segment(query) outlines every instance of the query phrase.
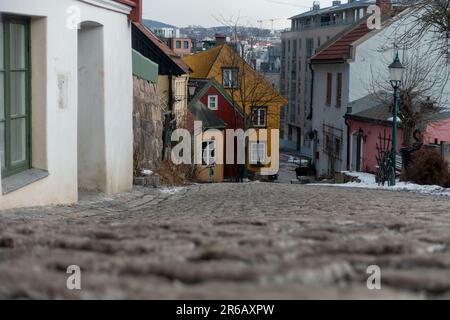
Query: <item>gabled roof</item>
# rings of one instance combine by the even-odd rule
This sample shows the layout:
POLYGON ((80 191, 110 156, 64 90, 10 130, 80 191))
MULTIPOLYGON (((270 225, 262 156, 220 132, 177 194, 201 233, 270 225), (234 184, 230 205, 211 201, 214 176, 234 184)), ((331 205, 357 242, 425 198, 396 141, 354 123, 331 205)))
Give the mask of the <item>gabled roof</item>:
POLYGON ((220 54, 225 45, 220 45, 222 46, 217 46, 207 50, 195 54, 183 57, 184 62, 189 65, 192 70, 191 76, 197 78, 207 78, 212 68, 220 54))
MULTIPOLYGON (((351 52, 353 44, 364 37, 369 37, 380 31, 376 29, 372 30, 367 27, 367 20, 370 16, 370 13, 365 16, 342 31, 322 45, 311 59, 311 63, 341 63, 352 58, 352 52, 351 52)), ((397 5, 399 6, 394 6, 393 10, 383 16, 381 20, 382 25, 382 29, 392 23, 398 18, 408 13, 411 9, 406 6, 397 5)))
POLYGON ((426 121, 431 121, 429 122, 436 121, 450 119, 450 111, 449 109, 445 109, 440 112, 439 112, 427 114, 424 117, 426 121))
POLYGON ((255 95, 255 90, 261 93, 261 97, 270 98, 273 105, 282 105, 287 104, 287 100, 260 74, 255 70, 232 48, 226 44, 224 44, 193 55, 183 57, 183 61, 188 64, 192 71, 190 75, 197 78, 217 78, 220 67, 236 67, 241 70, 245 70, 245 79, 251 81, 258 83, 258 89, 254 88, 253 92, 234 92, 235 96, 234 102, 242 103, 243 99, 238 95, 243 94, 250 96, 251 94, 255 95), (227 61, 232 65, 228 65, 227 61))
MULTIPOLYGON (((180 56, 179 56, 172 50, 149 29, 141 23, 133 22, 134 27, 140 31, 153 45, 153 46, 159 53, 168 58, 168 63, 171 63, 175 73, 184 74, 189 72, 189 67, 182 60, 180 56)), ((144 52, 140 53, 146 56, 144 52)), ((146 57, 152 59, 152 57, 146 57)), ((134 48, 135 49, 139 51, 138 49, 134 48)))
POLYGON ((215 87, 224 98, 228 101, 230 105, 232 105, 241 116, 243 116, 243 109, 235 102, 233 106, 233 99, 228 93, 218 82, 213 79, 199 78, 190 78, 188 86, 195 85, 197 89, 196 89, 193 97, 190 97, 189 103, 194 103, 200 100, 208 91, 211 87, 215 87))
MULTIPOLYGON (((348 104, 349 107, 354 110, 363 110, 355 113, 346 114, 346 118, 364 122, 388 125, 392 125, 392 108, 388 102, 383 102, 384 98, 379 99, 385 95, 387 100, 389 93, 382 91, 375 94, 369 94, 348 104)), ((424 115, 424 121, 429 122, 442 120, 450 118, 450 109, 444 109, 439 112, 428 113, 424 115)), ((402 126, 400 122, 398 126, 402 126)))
POLYGON ((344 62, 351 57, 351 45, 356 41, 360 39, 372 31, 367 26, 367 20, 364 18, 354 24, 344 30, 325 44, 319 52, 314 55, 311 59, 311 63, 329 63, 344 62))
POLYGON ((221 119, 217 116, 215 112, 207 108, 201 101, 197 100, 198 101, 193 102, 188 105, 188 109, 192 114, 195 120, 202 122, 203 129, 223 129, 227 127, 227 124, 221 119))
MULTIPOLYGON (((374 100, 371 100, 374 102, 372 107, 356 113, 347 115, 348 118, 372 120, 385 121, 389 121, 389 119, 392 119, 392 112, 391 108, 387 105, 378 101, 374 100)), ((372 98, 375 99, 377 98, 372 98)))

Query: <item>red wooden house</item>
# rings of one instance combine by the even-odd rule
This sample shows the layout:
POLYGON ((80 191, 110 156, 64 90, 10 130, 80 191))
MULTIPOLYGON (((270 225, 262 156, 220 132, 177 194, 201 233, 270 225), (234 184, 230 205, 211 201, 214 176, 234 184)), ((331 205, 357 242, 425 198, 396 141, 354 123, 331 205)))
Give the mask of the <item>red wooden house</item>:
POLYGON ((234 143, 235 148, 234 152, 235 160, 233 164, 226 164, 226 157, 227 153, 226 146, 227 143, 225 129, 244 129, 244 121, 243 110, 236 104, 233 105, 233 101, 231 97, 223 88, 220 84, 213 79, 195 78, 191 78, 188 85, 189 95, 189 104, 199 102, 206 107, 209 111, 213 111, 218 118, 223 121, 226 125, 224 129, 224 141, 223 178, 226 180, 234 180, 237 176, 237 156, 236 147, 237 143, 234 143))

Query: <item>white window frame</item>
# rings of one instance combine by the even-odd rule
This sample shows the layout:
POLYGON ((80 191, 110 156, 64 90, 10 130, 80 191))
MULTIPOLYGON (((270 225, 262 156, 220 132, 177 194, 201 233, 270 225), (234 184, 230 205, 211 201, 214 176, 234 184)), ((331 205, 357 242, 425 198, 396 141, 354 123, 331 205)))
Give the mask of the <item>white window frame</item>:
POLYGON ((217 146, 217 141, 215 140, 203 140, 202 143, 202 165, 212 166, 216 164, 217 146), (214 150, 214 156, 211 156, 211 151, 214 150), (204 145, 206 142, 207 144, 206 148, 203 147, 203 143, 204 145))
POLYGON ((360 18, 363 18, 365 14, 365 9, 364 8, 360 8, 360 10, 359 14, 360 18))
POLYGON ((223 68, 222 71, 223 83, 223 87, 226 89, 234 89, 238 88, 238 69, 236 68, 223 68), (233 76, 234 73, 234 78, 233 76))
POLYGON ((252 107, 252 123, 254 127, 266 127, 267 125, 267 118, 268 108, 266 107, 252 107), (256 122, 254 121, 255 119, 256 121, 256 122), (256 115, 256 119, 255 117, 256 115))
POLYGON ((211 110, 218 110, 218 95, 208 95, 208 108, 211 110), (212 101, 213 99, 213 103, 212 101))
POLYGON ((252 164, 265 164, 266 160, 267 150, 267 142, 265 141, 261 141, 257 142, 251 142, 250 145, 250 160, 252 164))

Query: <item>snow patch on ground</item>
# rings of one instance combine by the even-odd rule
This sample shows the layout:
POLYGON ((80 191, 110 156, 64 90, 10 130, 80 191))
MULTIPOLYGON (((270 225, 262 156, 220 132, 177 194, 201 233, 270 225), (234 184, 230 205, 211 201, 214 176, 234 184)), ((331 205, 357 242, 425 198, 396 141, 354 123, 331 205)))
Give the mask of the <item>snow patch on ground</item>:
POLYGON ((309 161, 305 159, 301 159, 296 157, 290 156, 289 155, 288 162, 289 163, 291 163, 299 165, 301 164, 302 165, 308 165, 309 163, 309 161))
POLYGON ((360 188, 381 190, 400 191, 416 192, 417 193, 433 195, 444 196, 450 196, 450 189, 441 187, 436 185, 420 185, 408 182, 402 182, 397 180, 396 186, 388 186, 387 183, 383 186, 377 184, 375 180, 375 175, 367 173, 359 172, 351 172, 345 171, 341 173, 358 178, 359 182, 352 182, 341 184, 328 184, 324 183, 320 184, 312 184, 314 185, 343 187, 354 188, 360 188))
POLYGON ((171 194, 171 195, 179 193, 184 191, 187 188, 181 187, 165 187, 167 188, 163 188, 159 189, 159 192, 165 194, 171 194))
POLYGON ((141 171, 142 175, 146 176, 150 176, 153 175, 153 171, 148 169, 144 169, 141 171))

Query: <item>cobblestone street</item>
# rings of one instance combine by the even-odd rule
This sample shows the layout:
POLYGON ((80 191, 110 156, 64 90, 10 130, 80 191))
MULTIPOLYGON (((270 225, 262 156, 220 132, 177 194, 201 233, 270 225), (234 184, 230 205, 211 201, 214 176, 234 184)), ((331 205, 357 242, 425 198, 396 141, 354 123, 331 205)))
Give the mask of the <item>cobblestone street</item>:
POLYGON ((131 193, 112 198, 85 195, 78 205, 27 209, 0 212, 0 298, 178 298, 191 299, 238 298, 273 299, 328 298, 450 298, 450 200, 416 194, 270 183, 196 185, 174 189, 136 189, 131 193), (67 267, 74 264, 80 266, 82 274, 82 291, 66 290, 67 267), (367 267, 374 264, 381 267, 382 290, 367 290, 367 267))

